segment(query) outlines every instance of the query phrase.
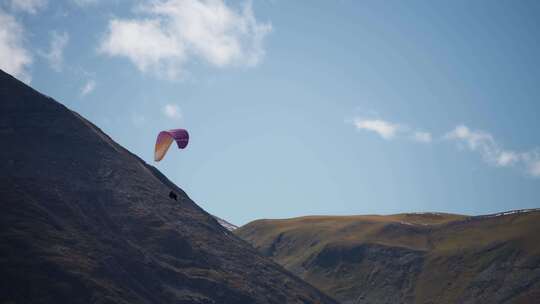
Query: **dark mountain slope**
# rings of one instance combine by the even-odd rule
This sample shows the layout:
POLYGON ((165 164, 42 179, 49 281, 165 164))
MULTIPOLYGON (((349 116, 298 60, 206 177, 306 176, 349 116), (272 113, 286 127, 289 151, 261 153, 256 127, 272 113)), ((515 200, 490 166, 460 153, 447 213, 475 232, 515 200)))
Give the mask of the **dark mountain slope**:
POLYGON ((384 216, 317 216, 278 220, 257 220, 237 229, 235 233, 250 242, 263 253, 306 280, 344 303, 537 303, 540 296, 540 209, 496 215, 471 217, 441 213, 403 214, 384 216))
POLYGON ((215 219, 200 208, 183 192, 158 171, 121 147, 88 121, 50 98, 42 95, 0 70, 0 205, 0 303, 336 303, 317 290, 259 254, 250 246, 217 223, 215 219), (167 197, 171 188, 178 194, 178 202, 167 197))

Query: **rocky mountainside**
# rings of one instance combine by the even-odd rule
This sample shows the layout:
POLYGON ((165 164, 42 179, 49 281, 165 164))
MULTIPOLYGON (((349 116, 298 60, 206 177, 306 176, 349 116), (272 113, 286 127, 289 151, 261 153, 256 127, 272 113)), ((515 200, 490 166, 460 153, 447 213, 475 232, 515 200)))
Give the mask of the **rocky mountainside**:
POLYGON ((0 303, 254 303, 336 303, 332 299, 265 257, 223 227, 157 170, 117 144, 90 122, 52 99, 37 92, 0 70, 0 207, 0 303), (178 201, 168 197, 171 190, 177 193, 178 201))
POLYGON ((251 243, 259 250, 302 278, 346 304, 371 303, 538 303, 540 298, 540 210, 523 210, 525 211, 473 217, 440 213, 404 214, 385 216, 317 216, 278 220, 257 220, 237 229, 235 233, 251 243))

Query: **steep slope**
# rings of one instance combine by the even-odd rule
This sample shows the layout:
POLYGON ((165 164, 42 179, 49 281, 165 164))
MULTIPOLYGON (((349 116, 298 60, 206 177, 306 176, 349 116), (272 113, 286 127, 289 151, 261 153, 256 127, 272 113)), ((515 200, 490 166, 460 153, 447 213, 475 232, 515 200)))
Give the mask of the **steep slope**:
POLYGON ((344 303, 535 303, 540 296, 540 209, 498 215, 471 217, 442 213, 403 214, 387 216, 317 216, 278 220, 257 220, 237 229, 235 233, 251 243, 263 253, 306 280, 344 303))
POLYGON ((0 200, 1 206, 0 219, 0 303, 336 303, 334 301, 265 257, 217 223, 215 219, 200 208, 183 192, 158 171, 121 147, 88 121, 50 98, 42 95, 0 70, 0 200), (172 190, 178 194, 178 201, 170 199, 167 194, 172 190))

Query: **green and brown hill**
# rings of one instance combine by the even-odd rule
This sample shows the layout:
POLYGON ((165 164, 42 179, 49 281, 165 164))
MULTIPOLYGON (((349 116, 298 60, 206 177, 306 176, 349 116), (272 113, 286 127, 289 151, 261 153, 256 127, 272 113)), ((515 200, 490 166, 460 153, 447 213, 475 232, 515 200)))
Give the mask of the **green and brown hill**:
POLYGON ((192 304, 262 303, 323 303, 332 304, 336 302, 267 258, 223 227, 157 170, 123 148, 87 120, 50 98, 39 93, 5 73, 0 71, 0 216, 0 303, 156 303, 192 304), (171 190, 177 193, 177 201, 168 197, 171 190))
POLYGON ((372 215, 360 216, 312 216, 275 220, 257 220, 235 230, 236 234, 249 242, 262 253, 271 258, 310 283, 331 295, 345 304, 362 303, 540 303, 540 210, 536 209, 473 217, 460 215, 436 213, 404 214, 381 216, 372 215))

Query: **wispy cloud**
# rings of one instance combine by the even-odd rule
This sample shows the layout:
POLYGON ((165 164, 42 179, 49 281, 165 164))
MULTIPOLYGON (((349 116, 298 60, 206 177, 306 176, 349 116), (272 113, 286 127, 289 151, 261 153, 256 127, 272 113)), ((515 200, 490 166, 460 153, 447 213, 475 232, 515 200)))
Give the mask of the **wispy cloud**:
POLYGON ((418 131, 411 128, 405 125, 384 120, 380 119, 373 119, 355 118, 353 123, 358 130, 362 130, 374 132, 380 136, 384 139, 389 140, 398 137, 403 137, 411 139, 414 141, 424 143, 430 143, 432 139, 431 133, 423 131, 418 131))
POLYGON ((54 30, 51 34, 51 38, 49 50, 46 52, 39 53, 47 60, 52 69, 58 72, 62 70, 64 54, 64 50, 67 45, 69 40, 69 36, 67 32, 59 33, 54 30))
POLYGON ((386 121, 378 119, 373 120, 356 118, 354 121, 354 125, 355 125, 357 129, 365 130, 377 133, 380 136, 385 139, 390 139, 394 138, 399 129, 401 128, 400 125, 396 124, 386 121))
POLYGON ((83 97, 89 94, 94 91, 96 86, 96 82, 94 80, 90 80, 85 83, 85 84, 81 89, 80 95, 83 97))
POLYGON ((30 83, 31 79, 28 69, 32 62, 32 57, 29 51, 23 46, 24 38, 24 30, 14 17, 6 13, 0 8, 0 68, 27 83, 30 83))
POLYGON ((458 125, 451 131, 446 134, 444 138, 456 141, 460 144, 464 144, 471 151, 479 153, 482 158, 486 163, 499 167, 509 167, 514 166, 519 167, 532 176, 536 177, 540 177, 540 153, 536 150, 522 152, 505 149, 497 142, 492 134, 484 131, 472 130, 464 125, 458 125))
POLYGON ((483 131, 474 131, 463 125, 458 125, 451 131, 446 134, 444 138, 456 141, 463 144, 472 151, 478 152, 486 162, 502 167, 509 166, 519 160, 519 156, 516 152, 512 151, 503 150, 495 140, 491 134, 483 131))
POLYGON ((272 28, 270 24, 261 24, 255 19, 250 2, 246 2, 241 10, 236 10, 230 7, 222 0, 169 0, 165 1, 156 1, 138 8, 138 12, 145 17, 130 19, 110 19, 108 30, 99 47, 99 51, 110 56, 120 56, 128 58, 140 70, 144 72, 152 71, 171 79, 181 76, 185 64, 191 59, 202 59, 211 65, 218 67, 237 65, 252 66, 257 64, 264 55, 263 40, 272 28))
POLYGON ((519 160, 519 156, 516 152, 510 151, 500 151, 497 156, 495 163, 499 166, 503 166, 502 167, 510 165, 518 161, 519 160))
POLYGON ((162 109, 164 115, 169 118, 178 120, 182 118, 182 114, 181 110, 179 106, 174 104, 166 104, 162 109))
MULTIPOLYGON (((497 167, 512 167, 519 168, 531 176, 536 177, 540 177, 540 149, 535 149, 528 151, 517 151, 503 148, 495 139, 493 135, 487 132, 478 130, 473 130, 463 124, 458 126, 441 136, 438 142, 451 141, 456 143, 462 149, 468 150, 479 154, 482 160, 488 164, 497 167)), ((354 126, 359 130, 374 132, 384 139, 388 140, 396 138, 407 138, 420 143, 429 143, 433 142, 433 137, 431 132, 412 128, 406 125, 379 119, 370 119, 356 118, 353 122, 354 126)))
POLYGON ((36 13, 47 6, 47 0, 11 0, 11 6, 13 10, 25 12, 30 14, 34 14, 36 13))

